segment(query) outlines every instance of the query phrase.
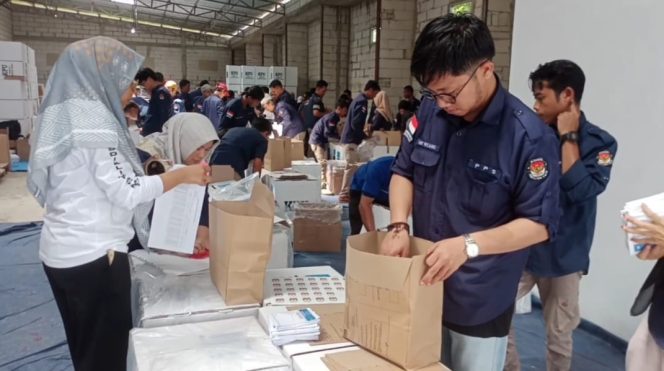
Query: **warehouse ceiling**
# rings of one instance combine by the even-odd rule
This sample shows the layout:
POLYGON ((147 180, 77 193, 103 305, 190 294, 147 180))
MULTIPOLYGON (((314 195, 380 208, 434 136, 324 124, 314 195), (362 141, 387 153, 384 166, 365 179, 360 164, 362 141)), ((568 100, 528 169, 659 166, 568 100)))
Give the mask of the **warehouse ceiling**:
POLYGON ((174 29, 189 32, 214 35, 230 38, 234 36, 242 36, 243 31, 251 29, 261 29, 263 25, 263 19, 271 15, 285 16, 285 7, 289 0, 25 0, 10 0, 13 7, 20 6, 54 12, 72 13, 84 16, 96 16, 102 19, 122 21, 143 25, 174 29))

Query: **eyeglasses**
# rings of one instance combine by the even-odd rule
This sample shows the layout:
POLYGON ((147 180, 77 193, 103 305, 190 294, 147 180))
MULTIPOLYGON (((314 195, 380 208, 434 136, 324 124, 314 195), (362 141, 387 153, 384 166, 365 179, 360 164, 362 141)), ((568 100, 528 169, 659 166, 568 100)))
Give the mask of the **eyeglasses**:
POLYGON ((454 93, 435 93, 428 89, 424 88, 419 91, 423 99, 433 100, 437 101, 441 101, 445 103, 452 104, 456 103, 457 98, 472 79, 475 75, 479 68, 485 63, 489 61, 488 59, 478 64, 474 69, 467 81, 454 93))

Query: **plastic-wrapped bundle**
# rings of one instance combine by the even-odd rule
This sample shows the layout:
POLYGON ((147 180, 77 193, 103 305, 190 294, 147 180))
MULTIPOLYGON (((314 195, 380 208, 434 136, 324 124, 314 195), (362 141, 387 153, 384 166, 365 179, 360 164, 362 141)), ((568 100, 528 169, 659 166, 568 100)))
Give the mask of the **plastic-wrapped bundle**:
POLYGON ((254 317, 246 317, 224 320, 145 329, 134 328, 130 334, 127 362, 129 371, 178 371, 182 370, 195 371, 249 371, 254 370, 285 371, 290 370, 290 363, 271 342, 268 336, 254 317))
POLYGON ((303 202, 293 206, 293 220, 298 219, 307 219, 316 221, 327 224, 333 224, 341 222, 341 213, 342 209, 341 205, 324 202, 316 203, 303 202))
POLYGON ((250 197, 254 186, 259 180, 258 172, 253 174, 238 181, 226 181, 209 185, 208 190, 210 201, 247 201, 250 197))

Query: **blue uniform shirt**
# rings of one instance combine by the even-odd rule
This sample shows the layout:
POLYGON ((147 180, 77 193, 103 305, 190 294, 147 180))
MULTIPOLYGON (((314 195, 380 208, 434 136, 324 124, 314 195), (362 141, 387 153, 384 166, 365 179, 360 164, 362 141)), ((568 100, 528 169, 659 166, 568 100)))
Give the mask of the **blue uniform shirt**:
POLYGON ((304 120, 306 128, 311 129, 313 128, 318 119, 314 115, 314 111, 318 110, 323 113, 325 112, 325 107, 321 97, 314 93, 304 106, 302 110, 304 120))
POLYGON ((211 164, 216 165, 230 165, 240 176, 244 176, 244 172, 247 168, 250 161, 258 158, 263 159, 267 151, 268 141, 259 131, 253 128, 243 128, 231 128, 222 138, 211 158, 211 164))
POLYGON ((391 169, 395 158, 391 156, 385 156, 372 161, 360 167, 353 176, 353 180, 350 189, 353 191, 361 191, 363 195, 373 198, 377 202, 384 205, 389 203, 389 186, 392 174, 391 169))
POLYGON ((221 116, 223 112, 224 106, 222 99, 215 95, 211 95, 211 96, 205 99, 203 103, 201 113, 208 117, 213 124, 218 132, 221 116))
POLYGON ((339 115, 335 112, 330 112, 319 119, 314 126, 311 133, 309 140, 309 144, 318 145, 324 145, 328 144, 330 138, 339 138, 337 128, 340 121, 339 115))
POLYGON ((275 113, 276 121, 283 126, 282 131, 282 135, 286 137, 293 138, 297 135, 305 131, 304 124, 296 108, 287 101, 286 97, 283 94, 276 106, 275 113))
POLYGON ((589 254, 593 239, 595 227, 597 206, 597 196, 604 191, 609 181, 614 156, 617 150, 617 142, 610 134, 589 122, 582 113, 580 120, 579 135, 579 147, 581 158, 560 178, 560 202, 561 214, 556 241, 539 245, 531 249, 526 270, 539 277, 556 277, 578 272, 588 273, 589 263, 589 254))
POLYGON ((147 117, 144 123, 141 134, 144 136, 157 132, 161 132, 163 125, 168 119, 174 115, 173 100, 168 90, 162 85, 161 85, 153 89, 148 107, 147 117))
POLYGON ((355 144, 359 145, 365 137, 364 126, 367 120, 368 110, 368 99, 366 95, 362 93, 357 96, 351 103, 349 107, 347 119, 342 132, 341 139, 341 144, 355 144))
POLYGON ((236 127, 246 127, 249 122, 255 117, 255 110, 251 107, 243 107, 242 98, 238 97, 230 101, 223 107, 219 125, 219 129, 223 129, 227 130, 236 127))
MULTIPOLYGON (((433 100, 424 100, 416 116, 410 121, 392 171, 411 180, 414 188, 413 207, 414 235, 434 242, 500 226, 518 218, 526 218, 546 226, 549 232, 550 238, 554 238, 558 220, 559 180, 559 142, 554 133, 537 115, 516 98, 499 86, 488 107, 476 122, 468 124, 438 108, 433 100)), ((510 253, 480 256, 469 260, 445 281, 444 306, 444 322, 462 326, 474 326, 489 322, 505 312, 514 303, 518 283, 526 264, 528 249, 510 253)))

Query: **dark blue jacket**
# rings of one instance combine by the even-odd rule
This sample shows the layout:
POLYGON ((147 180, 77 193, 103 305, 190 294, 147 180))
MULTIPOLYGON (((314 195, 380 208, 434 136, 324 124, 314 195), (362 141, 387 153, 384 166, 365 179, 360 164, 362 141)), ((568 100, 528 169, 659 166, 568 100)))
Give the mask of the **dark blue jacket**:
POLYGON ((351 103, 349 107, 347 119, 342 132, 341 139, 341 144, 355 144, 359 145, 365 137, 364 126, 367 121, 368 109, 369 101, 367 96, 363 93, 357 96, 351 103))
POLYGON ((223 129, 228 130, 235 127, 246 127, 249 122, 255 117, 255 110, 251 107, 244 107, 242 100, 242 96, 231 100, 223 107, 219 125, 218 124, 219 129, 223 129))
POLYGON ((294 106, 290 104, 284 94, 277 103, 275 113, 276 121, 283 126, 282 131, 282 135, 286 137, 293 138, 297 135, 305 131, 305 128, 302 119, 294 106))
POLYGON ((314 111, 320 111, 321 113, 325 113, 325 107, 321 97, 314 93, 304 106, 302 109, 302 113, 306 129, 312 129, 318 120, 318 118, 314 115, 314 111))
POLYGON ((597 206, 597 196, 605 190, 610 178, 613 160, 617 149, 617 142, 610 134, 586 120, 585 115, 580 117, 579 138, 579 146, 581 158, 560 178, 560 200, 561 216, 558 228, 557 239, 552 242, 540 245, 531 249, 526 270, 537 276, 546 277, 556 277, 578 272, 588 273, 589 264, 589 254, 593 239, 595 227, 597 206))
POLYGON ((369 162, 361 166, 353 176, 353 178, 350 189, 353 191, 359 191, 364 195, 372 198, 378 203, 382 205, 389 205, 389 186, 391 178, 391 168, 394 161, 394 156, 385 156, 369 162))
POLYGON ((258 158, 263 159, 267 151, 268 141, 259 131, 253 128, 244 128, 234 128, 228 131, 222 138, 211 158, 211 164, 216 165, 228 165, 232 167, 239 176, 243 177, 250 161, 258 158))
MULTIPOLYGON (((466 123, 438 108, 433 100, 425 100, 409 124, 393 167, 393 172, 411 180, 413 184, 413 219, 414 235, 434 242, 501 226, 516 219, 525 218, 546 226, 552 240, 557 230, 558 216, 560 166, 559 142, 554 132, 534 112, 500 86, 481 117, 473 123, 466 123)), ((518 284, 528 257, 528 249, 492 255, 481 255, 466 262, 444 283, 444 322, 462 326, 475 326, 489 322, 507 311, 514 303, 518 284)))
POLYGON ((173 100, 168 90, 162 84, 153 89, 149 103, 147 117, 144 122, 141 134, 144 136, 157 132, 161 132, 163 125, 168 119, 174 115, 173 104, 173 100))
POLYGON ((330 112, 319 119, 314 126, 311 133, 309 140, 309 144, 318 145, 324 145, 328 144, 330 138, 334 138, 338 139, 339 137, 337 128, 340 121, 339 115, 335 112, 330 112))

